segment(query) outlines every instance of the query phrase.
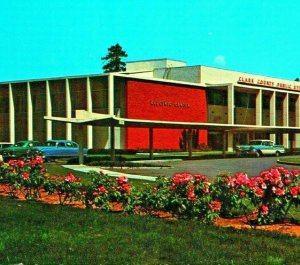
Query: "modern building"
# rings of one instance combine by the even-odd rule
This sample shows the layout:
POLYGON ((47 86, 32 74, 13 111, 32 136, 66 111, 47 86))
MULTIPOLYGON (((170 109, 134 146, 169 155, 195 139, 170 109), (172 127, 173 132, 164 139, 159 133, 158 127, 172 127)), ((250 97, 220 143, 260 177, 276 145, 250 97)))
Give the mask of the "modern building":
POLYGON ((203 66, 188 66, 182 61, 164 59, 132 62, 128 62, 126 72, 85 76, 75 76, 34 80, 14 81, 0 83, 0 142, 14 142, 25 139, 43 141, 50 139, 66 139, 83 142, 86 147, 96 149, 111 148, 112 144, 118 149, 148 149, 150 144, 153 149, 172 150, 187 149, 188 144, 195 148, 206 145, 218 150, 226 147, 230 152, 237 143, 245 143, 252 138, 268 138, 287 147, 300 147, 300 82, 203 66))

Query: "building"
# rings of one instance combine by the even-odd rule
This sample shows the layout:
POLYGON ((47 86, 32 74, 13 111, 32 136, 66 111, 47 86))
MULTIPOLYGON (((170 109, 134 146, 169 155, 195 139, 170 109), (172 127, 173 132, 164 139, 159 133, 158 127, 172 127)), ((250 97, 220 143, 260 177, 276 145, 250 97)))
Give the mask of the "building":
POLYGON ((16 81, 0 83, 0 142, 14 142, 26 139, 42 141, 50 139, 66 139, 83 142, 86 147, 98 149, 109 149, 112 144, 118 149, 148 149, 150 144, 154 149, 175 150, 186 149, 189 144, 196 148, 200 145, 208 145, 215 149, 225 148, 231 152, 237 143, 245 143, 252 138, 269 138, 286 147, 300 147, 300 82, 293 81, 203 66, 188 66, 182 61, 163 59, 127 63, 127 71, 121 73, 16 81), (83 122, 84 118, 98 115, 104 122, 83 122), (54 117, 64 117, 65 124, 54 117), (84 114, 77 115, 77 110, 85 110, 84 114), (82 123, 76 123, 75 118, 82 118, 82 123), (109 122, 103 119, 109 117, 113 119, 109 122), (226 137, 226 146, 223 144, 226 137), (81 129, 80 124, 85 126, 81 129))

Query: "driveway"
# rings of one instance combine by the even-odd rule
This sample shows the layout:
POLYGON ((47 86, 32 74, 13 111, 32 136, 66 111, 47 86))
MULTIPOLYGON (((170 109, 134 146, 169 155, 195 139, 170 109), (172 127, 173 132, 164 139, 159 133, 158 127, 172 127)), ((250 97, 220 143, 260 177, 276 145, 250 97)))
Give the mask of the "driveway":
POLYGON ((219 175, 217 174, 227 173, 231 174, 242 171, 247 173, 249 177, 250 176, 255 176, 259 174, 262 170, 268 169, 275 166, 283 166, 289 169, 299 169, 300 171, 300 166, 282 165, 277 163, 277 157, 261 157, 257 158, 237 158, 219 159, 197 160, 190 160, 171 162, 166 163, 172 167, 168 168, 133 168, 122 170, 114 170, 116 171, 133 174, 137 174, 151 176, 165 176, 170 177, 177 173, 181 173, 185 172, 195 174, 203 174, 212 177, 219 175))

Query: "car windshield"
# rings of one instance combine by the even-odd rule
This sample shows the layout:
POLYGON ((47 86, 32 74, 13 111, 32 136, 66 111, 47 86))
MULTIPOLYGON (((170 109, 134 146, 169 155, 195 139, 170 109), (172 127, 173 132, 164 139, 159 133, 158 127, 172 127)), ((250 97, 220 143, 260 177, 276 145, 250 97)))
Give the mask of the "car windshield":
POLYGON ((57 143, 55 142, 50 141, 52 142, 46 142, 46 144, 44 145, 49 146, 56 146, 57 143))

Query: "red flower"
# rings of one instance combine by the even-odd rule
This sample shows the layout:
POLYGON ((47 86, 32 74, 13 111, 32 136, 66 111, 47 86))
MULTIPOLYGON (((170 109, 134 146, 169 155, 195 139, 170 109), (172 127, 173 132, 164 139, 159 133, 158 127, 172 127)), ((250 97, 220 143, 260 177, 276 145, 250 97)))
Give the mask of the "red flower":
POLYGON ((131 185, 127 183, 122 183, 120 187, 121 187, 121 191, 122 189, 125 193, 129 194, 131 189, 131 185))
POLYGON ((260 208, 261 213, 264 215, 268 215, 269 211, 269 209, 267 205, 262 204, 260 208))
POLYGON ((176 174, 176 175, 172 177, 172 186, 183 185, 185 185, 191 181, 192 181, 193 177, 192 175, 187 173, 182 173, 184 174, 176 174))
POLYGON ((293 198, 297 198, 297 197, 300 192, 300 185, 296 186, 295 186, 291 188, 290 189, 290 194, 291 194, 293 198))
POLYGON ((117 177, 116 179, 119 184, 127 183, 128 182, 128 178, 124 176, 119 176, 121 177, 117 177))
POLYGON ((208 181, 208 177, 205 175, 194 175, 194 180, 197 182, 204 182, 208 181))
POLYGON ((45 168, 41 168, 40 172, 43 174, 47 173, 47 169, 45 168))
POLYGON ((99 185, 98 190, 100 193, 104 193, 107 192, 106 188, 104 186, 100 186, 99 185))
POLYGON ((22 160, 18 160, 16 164, 21 168, 23 168, 25 166, 25 162, 22 160))
POLYGON ((16 161, 14 160, 9 160, 8 163, 11 167, 12 166, 16 165, 16 161))
POLYGON ((213 201, 208 205, 209 209, 215 212, 216 212, 220 211, 221 207, 221 203, 219 201, 215 200, 213 201))
POLYGON ((255 194, 259 197, 263 197, 264 193, 264 191, 258 187, 254 188, 254 190, 255 194))
POLYGON ((275 194, 280 197, 284 195, 285 193, 284 189, 278 189, 280 188, 276 189, 275 194))
POLYGON ((193 202, 197 201, 197 198, 195 194, 193 189, 189 189, 188 191, 187 189, 187 196, 188 200, 192 201, 193 202))
POLYGON ((28 180, 30 178, 30 174, 27 172, 23 172, 21 175, 21 176, 24 180, 28 180))
POLYGON ((206 182, 204 185, 203 193, 206 194, 208 194, 209 193, 210 183, 206 182))

